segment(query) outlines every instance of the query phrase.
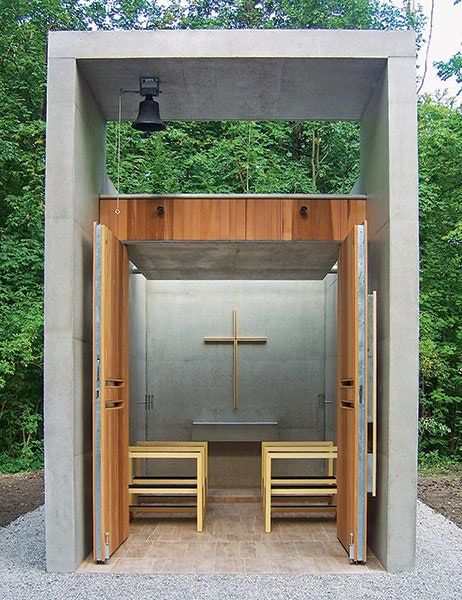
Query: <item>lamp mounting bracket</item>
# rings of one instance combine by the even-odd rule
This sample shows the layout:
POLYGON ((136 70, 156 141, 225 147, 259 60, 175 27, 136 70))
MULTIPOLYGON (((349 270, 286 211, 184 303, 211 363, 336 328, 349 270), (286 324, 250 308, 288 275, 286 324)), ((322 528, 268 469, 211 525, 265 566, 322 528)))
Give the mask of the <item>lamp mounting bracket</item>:
POLYGON ((145 97, 149 95, 156 97, 162 92, 159 88, 160 84, 160 80, 158 77, 150 76, 141 76, 140 79, 140 95, 145 97))

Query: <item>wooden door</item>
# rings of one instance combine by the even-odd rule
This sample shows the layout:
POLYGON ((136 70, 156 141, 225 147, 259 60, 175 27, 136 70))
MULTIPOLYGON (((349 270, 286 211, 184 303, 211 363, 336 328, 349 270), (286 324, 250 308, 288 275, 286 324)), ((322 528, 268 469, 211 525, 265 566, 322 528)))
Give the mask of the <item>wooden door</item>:
POLYGON ((128 536, 129 520, 128 491, 128 263, 127 249, 105 225, 95 224, 94 231, 93 319, 93 451, 94 559, 98 562, 105 562, 128 536))
POLYGON ((367 493, 367 338, 367 229, 365 224, 355 225, 340 247, 338 267, 338 376, 337 427, 338 458, 337 471, 338 488, 337 505, 337 535, 353 562, 365 562, 367 553, 366 511, 367 493))

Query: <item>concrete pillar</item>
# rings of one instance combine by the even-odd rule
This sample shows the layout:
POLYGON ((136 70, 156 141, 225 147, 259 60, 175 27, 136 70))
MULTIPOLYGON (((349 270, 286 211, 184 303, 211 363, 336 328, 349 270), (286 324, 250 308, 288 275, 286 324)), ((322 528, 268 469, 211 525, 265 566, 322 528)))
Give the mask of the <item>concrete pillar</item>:
POLYGON ((92 478, 91 455, 92 419, 91 411, 92 259, 92 223, 98 219, 98 194, 105 190, 105 122, 86 82, 79 74, 75 58, 58 58, 51 45, 48 72, 46 196, 45 233, 45 344, 44 396, 47 566, 49 571, 73 571, 91 548, 92 506, 91 502, 92 478))
POLYGON ((381 562, 389 571, 405 571, 414 568, 415 548, 416 473, 418 385, 418 209, 416 101, 415 88, 415 60, 411 58, 388 58, 387 65, 364 114, 361 125, 362 139, 362 191, 368 195, 369 255, 369 289, 378 291, 378 430, 379 434, 377 498, 369 500, 369 543, 381 562))

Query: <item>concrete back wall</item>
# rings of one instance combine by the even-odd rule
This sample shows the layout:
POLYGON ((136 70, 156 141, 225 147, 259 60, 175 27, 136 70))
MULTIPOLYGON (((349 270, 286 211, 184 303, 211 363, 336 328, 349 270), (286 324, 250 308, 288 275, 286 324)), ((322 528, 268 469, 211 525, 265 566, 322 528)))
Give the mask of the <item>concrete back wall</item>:
POLYGON ((319 402, 318 395, 324 393, 325 352, 324 347, 324 286, 322 282, 195 281, 165 282, 147 281, 147 391, 154 395, 154 410, 149 413, 148 433, 153 439, 190 438, 192 421, 278 421, 281 439, 321 439, 324 434, 323 404, 319 402), (235 413, 232 406, 232 345, 204 344, 204 336, 232 336, 232 309, 237 308, 239 335, 268 337, 265 345, 240 345, 238 350, 239 408, 235 413))
MULTIPOLYGON (((147 439, 191 439, 193 421, 278 421, 280 439, 324 439, 325 349, 325 295, 324 282, 233 281, 148 281, 146 306, 147 392, 154 395, 154 409, 147 412, 147 439), (232 345, 204 344, 204 336, 228 336, 232 334, 232 308, 238 309, 238 333, 242 336, 261 336, 269 338, 265 345, 240 345, 238 350, 239 408, 235 413, 232 406, 232 345)), ((258 485, 260 447, 247 444, 238 451, 233 444, 210 445, 210 484, 215 487, 258 485)))

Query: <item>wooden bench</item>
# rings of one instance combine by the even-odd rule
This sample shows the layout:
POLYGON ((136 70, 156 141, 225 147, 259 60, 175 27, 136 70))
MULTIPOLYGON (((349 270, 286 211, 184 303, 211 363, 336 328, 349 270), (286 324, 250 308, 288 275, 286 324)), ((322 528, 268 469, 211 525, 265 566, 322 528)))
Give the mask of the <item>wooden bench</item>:
POLYGON ((204 471, 205 485, 204 506, 206 506, 207 497, 208 493, 208 442, 202 441, 144 441, 142 442, 137 442, 137 446, 145 446, 149 448, 153 446, 169 448, 173 447, 190 448, 198 447, 199 448, 203 448, 204 452, 204 471))
POLYGON ((292 512, 297 510, 336 511, 336 505, 332 503, 337 493, 337 483, 334 471, 334 461, 337 457, 337 450, 332 441, 288 442, 262 442, 262 499, 265 521, 265 531, 269 533, 271 529, 271 516, 274 511, 292 512), (315 459, 327 461, 327 474, 320 476, 294 477, 274 477, 272 473, 273 461, 278 459, 299 460, 315 459), (286 501, 294 498, 298 500, 296 504, 283 504, 274 502, 274 499, 283 497, 286 501), (323 504, 313 504, 299 503, 302 499, 319 500, 328 500, 323 504))
POLYGON ((203 522, 206 505, 208 460, 208 451, 207 442, 140 442, 135 446, 129 447, 129 485, 130 509, 132 513, 137 510, 144 512, 150 511, 177 512, 193 511, 197 512, 197 531, 201 532, 203 528, 203 522), (144 476, 140 475, 140 462, 145 459, 150 460, 177 459, 196 460, 196 475, 192 477, 168 477, 144 476), (147 498, 149 503, 143 502, 147 498), (191 499, 195 500, 191 505, 191 499))

